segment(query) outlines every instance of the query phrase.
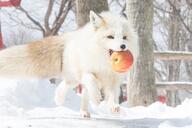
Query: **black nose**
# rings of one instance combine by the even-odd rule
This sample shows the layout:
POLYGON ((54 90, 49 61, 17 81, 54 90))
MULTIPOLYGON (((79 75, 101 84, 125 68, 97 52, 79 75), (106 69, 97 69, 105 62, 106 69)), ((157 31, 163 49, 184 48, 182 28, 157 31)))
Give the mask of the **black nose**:
POLYGON ((119 47, 123 50, 127 47, 125 46, 127 45, 123 44, 119 47))

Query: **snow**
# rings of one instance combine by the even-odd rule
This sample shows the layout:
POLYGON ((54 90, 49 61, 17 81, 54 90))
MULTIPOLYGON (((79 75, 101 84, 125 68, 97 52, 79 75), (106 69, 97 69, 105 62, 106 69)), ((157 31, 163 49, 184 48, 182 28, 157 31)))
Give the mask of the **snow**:
POLYGON ((102 102, 99 106, 95 106, 90 102, 90 109, 92 117, 91 119, 84 119, 79 116, 80 96, 75 94, 73 90, 70 91, 66 98, 65 106, 57 107, 54 103, 54 91, 57 85, 50 84, 48 80, 17 80, 0 78, 0 128, 26 128, 30 127, 37 128, 63 128, 73 127, 84 128, 95 127, 104 128, 108 127, 113 128, 122 128, 126 127, 133 128, 138 128, 142 127, 147 128, 192 128, 192 99, 187 99, 180 105, 174 108, 168 106, 164 104, 157 102, 147 107, 139 106, 131 108, 128 108, 126 103, 121 104, 121 110, 120 115, 111 114, 106 106, 106 102, 102 102))
POLYGON ((175 125, 169 122, 170 121, 166 121, 158 126, 160 127, 158 128, 192 128, 192 125, 180 127, 174 126, 175 125))

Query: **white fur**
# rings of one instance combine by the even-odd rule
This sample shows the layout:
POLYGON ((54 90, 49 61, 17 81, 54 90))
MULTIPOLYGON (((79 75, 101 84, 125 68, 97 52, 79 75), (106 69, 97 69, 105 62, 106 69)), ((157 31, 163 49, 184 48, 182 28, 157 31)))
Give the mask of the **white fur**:
POLYGON ((100 99, 100 89, 104 90, 110 109, 114 112, 118 112, 119 110, 118 104, 119 86, 121 84, 122 80, 126 74, 122 73, 117 73, 112 70, 110 57, 109 54, 109 49, 116 51, 121 51, 120 46, 121 44, 125 44, 126 48, 125 50, 129 49, 132 53, 136 62, 138 54, 138 50, 137 37, 131 25, 125 18, 118 15, 111 14, 110 12, 104 12, 100 14, 100 16, 96 15, 94 12, 90 12, 90 17, 91 23, 89 23, 84 27, 74 32, 68 33, 65 40, 66 41, 63 56, 63 70, 62 74, 65 79, 65 84, 61 84, 62 88, 59 86, 56 92, 56 101, 59 105, 58 101, 64 101, 60 99, 62 99, 64 95, 62 95, 59 98, 61 92, 65 92, 63 89, 67 82, 72 86, 80 84, 79 83, 83 85, 83 89, 82 100, 81 111, 84 117, 89 117, 88 109, 87 107, 88 101, 88 97, 97 103, 100 99), (113 39, 107 39, 108 34, 113 34, 115 38, 113 39), (126 41, 122 39, 125 32, 128 36, 126 41))

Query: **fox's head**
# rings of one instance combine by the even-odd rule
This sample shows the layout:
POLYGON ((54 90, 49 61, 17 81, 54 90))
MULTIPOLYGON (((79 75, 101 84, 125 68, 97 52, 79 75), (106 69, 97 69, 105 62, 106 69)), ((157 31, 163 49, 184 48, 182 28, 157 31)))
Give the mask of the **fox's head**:
POLYGON ((95 12, 91 11, 90 12, 90 22, 93 28, 94 34, 98 40, 99 45, 100 45, 109 52, 109 56, 110 55, 115 51, 123 51, 130 50, 135 58, 137 57, 138 51, 137 39, 137 35, 134 31, 133 27, 125 16, 121 15, 112 14, 111 12, 104 12, 100 14, 96 14, 95 12))

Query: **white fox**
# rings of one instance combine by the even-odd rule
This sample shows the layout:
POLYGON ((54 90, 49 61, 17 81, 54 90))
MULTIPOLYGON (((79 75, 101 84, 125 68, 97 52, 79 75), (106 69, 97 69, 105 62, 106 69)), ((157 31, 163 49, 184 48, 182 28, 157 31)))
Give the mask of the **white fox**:
POLYGON ((40 78, 46 78, 59 77, 63 80, 56 90, 55 94, 55 98, 56 104, 60 105, 63 104, 64 100, 67 90, 81 84, 83 88, 82 91, 82 98, 80 112, 83 117, 90 117, 88 110, 88 100, 90 99, 98 105, 101 99, 100 89, 103 89, 107 103, 112 112, 119 112, 118 98, 119 96, 119 87, 122 81, 125 77, 127 73, 119 73, 112 70, 110 56, 111 52, 118 51, 124 51, 129 50, 133 55, 135 61, 139 53, 138 52, 137 36, 134 31, 132 26, 124 16, 118 15, 113 14, 109 12, 104 12, 100 14, 97 14, 92 11, 90 13, 90 22, 82 28, 76 31, 72 32, 64 33, 63 35, 50 37, 34 42, 24 45, 16 46, 0 51, 0 76, 8 77, 29 78, 35 77, 40 78))

